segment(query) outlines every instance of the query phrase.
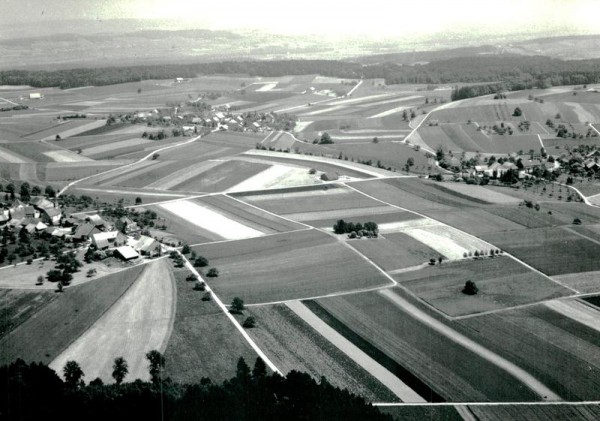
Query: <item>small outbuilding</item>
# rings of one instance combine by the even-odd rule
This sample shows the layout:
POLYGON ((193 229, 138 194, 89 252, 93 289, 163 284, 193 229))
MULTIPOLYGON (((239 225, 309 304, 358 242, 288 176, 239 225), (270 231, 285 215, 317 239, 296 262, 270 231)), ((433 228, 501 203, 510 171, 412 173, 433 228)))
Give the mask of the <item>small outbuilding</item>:
POLYGON ((115 257, 119 257, 123 260, 128 261, 139 257, 139 255, 132 247, 128 246, 120 246, 122 247, 117 247, 114 252, 115 257))

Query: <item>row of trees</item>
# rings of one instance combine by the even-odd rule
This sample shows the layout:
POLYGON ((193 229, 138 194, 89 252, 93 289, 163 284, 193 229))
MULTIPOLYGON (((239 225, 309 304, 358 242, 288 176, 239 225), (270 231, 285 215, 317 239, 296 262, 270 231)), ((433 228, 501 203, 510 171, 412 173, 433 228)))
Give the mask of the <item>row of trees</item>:
POLYGON ((339 234, 348 234, 353 232, 356 233, 363 231, 366 231, 376 235, 378 232, 378 227, 377 223, 373 222, 367 222, 363 224, 359 222, 360 223, 347 222, 340 218, 333 226, 334 233, 339 234))

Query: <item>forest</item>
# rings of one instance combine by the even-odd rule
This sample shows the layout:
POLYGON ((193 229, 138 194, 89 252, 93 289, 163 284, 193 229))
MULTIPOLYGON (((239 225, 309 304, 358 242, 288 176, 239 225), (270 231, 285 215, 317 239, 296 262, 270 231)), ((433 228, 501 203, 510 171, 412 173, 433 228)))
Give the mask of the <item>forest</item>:
POLYGON ((391 62, 364 65, 357 62, 330 60, 233 61, 213 63, 156 65, 144 65, 125 67, 88 68, 48 71, 9 70, 0 72, 0 85, 29 85, 35 87, 59 87, 63 89, 91 85, 97 86, 153 79, 168 79, 177 77, 190 78, 201 75, 224 74, 228 75, 249 74, 253 76, 274 77, 288 75, 320 74, 326 76, 346 78, 384 78, 387 84, 409 83, 430 84, 487 84, 486 88, 470 90, 469 95, 491 93, 501 90, 518 90, 536 87, 545 88, 552 86, 596 83, 600 81, 600 59, 567 61, 540 56, 525 56, 501 54, 452 58, 415 65, 401 65, 391 62))
MULTIPOLYGON (((157 362, 149 358, 151 381, 136 380, 131 382, 122 382, 127 369, 112 371, 116 383, 105 384, 98 378, 85 385, 82 379, 84 374, 76 362, 70 360, 64 368, 65 381, 46 365, 18 360, 7 366, 0 367, 0 419, 15 420, 99 420, 266 420, 392 420, 390 416, 384 415, 362 398, 330 385, 324 377, 318 383, 307 374, 293 371, 283 377, 277 374, 268 374, 265 363, 258 358, 252 370, 240 357, 235 376, 221 384, 214 384, 207 378, 203 378, 199 384, 181 384, 162 377, 162 369, 165 363, 160 354, 152 350, 159 357, 157 362)), ((127 365, 120 361, 121 368, 127 365)))

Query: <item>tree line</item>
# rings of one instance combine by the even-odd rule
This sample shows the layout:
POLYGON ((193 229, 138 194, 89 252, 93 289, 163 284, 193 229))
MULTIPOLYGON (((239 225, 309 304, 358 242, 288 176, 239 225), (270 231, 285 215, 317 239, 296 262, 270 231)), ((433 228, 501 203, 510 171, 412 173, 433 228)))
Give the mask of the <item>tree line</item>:
POLYGON ((0 418, 19 420, 109 420, 243 420, 392 420, 391 416, 383 415, 362 398, 333 386, 323 377, 317 382, 305 373, 292 371, 284 377, 277 374, 269 374, 265 363, 258 357, 252 370, 242 357, 238 361, 235 377, 216 385, 208 378, 203 378, 197 383, 179 383, 164 377, 165 359, 158 351, 151 351, 146 355, 149 365, 150 381, 137 380, 130 382, 124 382, 128 373, 128 364, 123 358, 117 358, 114 362, 112 376, 115 382, 107 385, 99 378, 84 384, 85 373, 76 361, 68 361, 63 370, 64 380, 43 363, 28 363, 18 360, 7 366, 0 367, 0 418))
POLYGON ((28 85, 36 87, 54 87, 69 88, 92 85, 98 86, 153 79, 166 79, 178 77, 191 78, 201 75, 222 74, 274 77, 288 75, 320 74, 329 76, 353 79, 364 78, 384 78, 387 84, 411 83, 428 84, 483 83, 486 87, 468 89, 464 93, 494 93, 498 90, 517 90, 529 88, 598 83, 600 79, 600 59, 578 60, 560 60, 542 56, 490 55, 488 56, 462 57, 436 61, 420 65, 401 65, 389 62, 366 65, 356 62, 336 60, 285 60, 263 61, 233 61, 189 64, 145 65, 119 67, 71 69, 50 71, 32 70, 8 70, 0 72, 0 85, 28 85))

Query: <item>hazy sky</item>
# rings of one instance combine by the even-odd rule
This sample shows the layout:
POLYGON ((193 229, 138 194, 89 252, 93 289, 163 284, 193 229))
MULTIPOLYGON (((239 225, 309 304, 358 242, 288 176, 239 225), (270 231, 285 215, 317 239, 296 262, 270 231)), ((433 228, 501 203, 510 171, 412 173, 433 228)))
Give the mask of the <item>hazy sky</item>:
POLYGON ((376 37, 404 37, 443 31, 524 32, 538 32, 554 28, 570 28, 570 32, 599 33, 600 0, 361 0, 346 0, 342 1, 316 0, 287 1, 283 0, 229 0, 225 1, 187 0, 0 0, 2 4, 0 16, 0 32, 2 25, 64 19, 101 19, 134 18, 179 20, 187 27, 194 25, 200 28, 221 29, 243 28, 290 34, 312 33, 331 35, 369 34, 376 37))

